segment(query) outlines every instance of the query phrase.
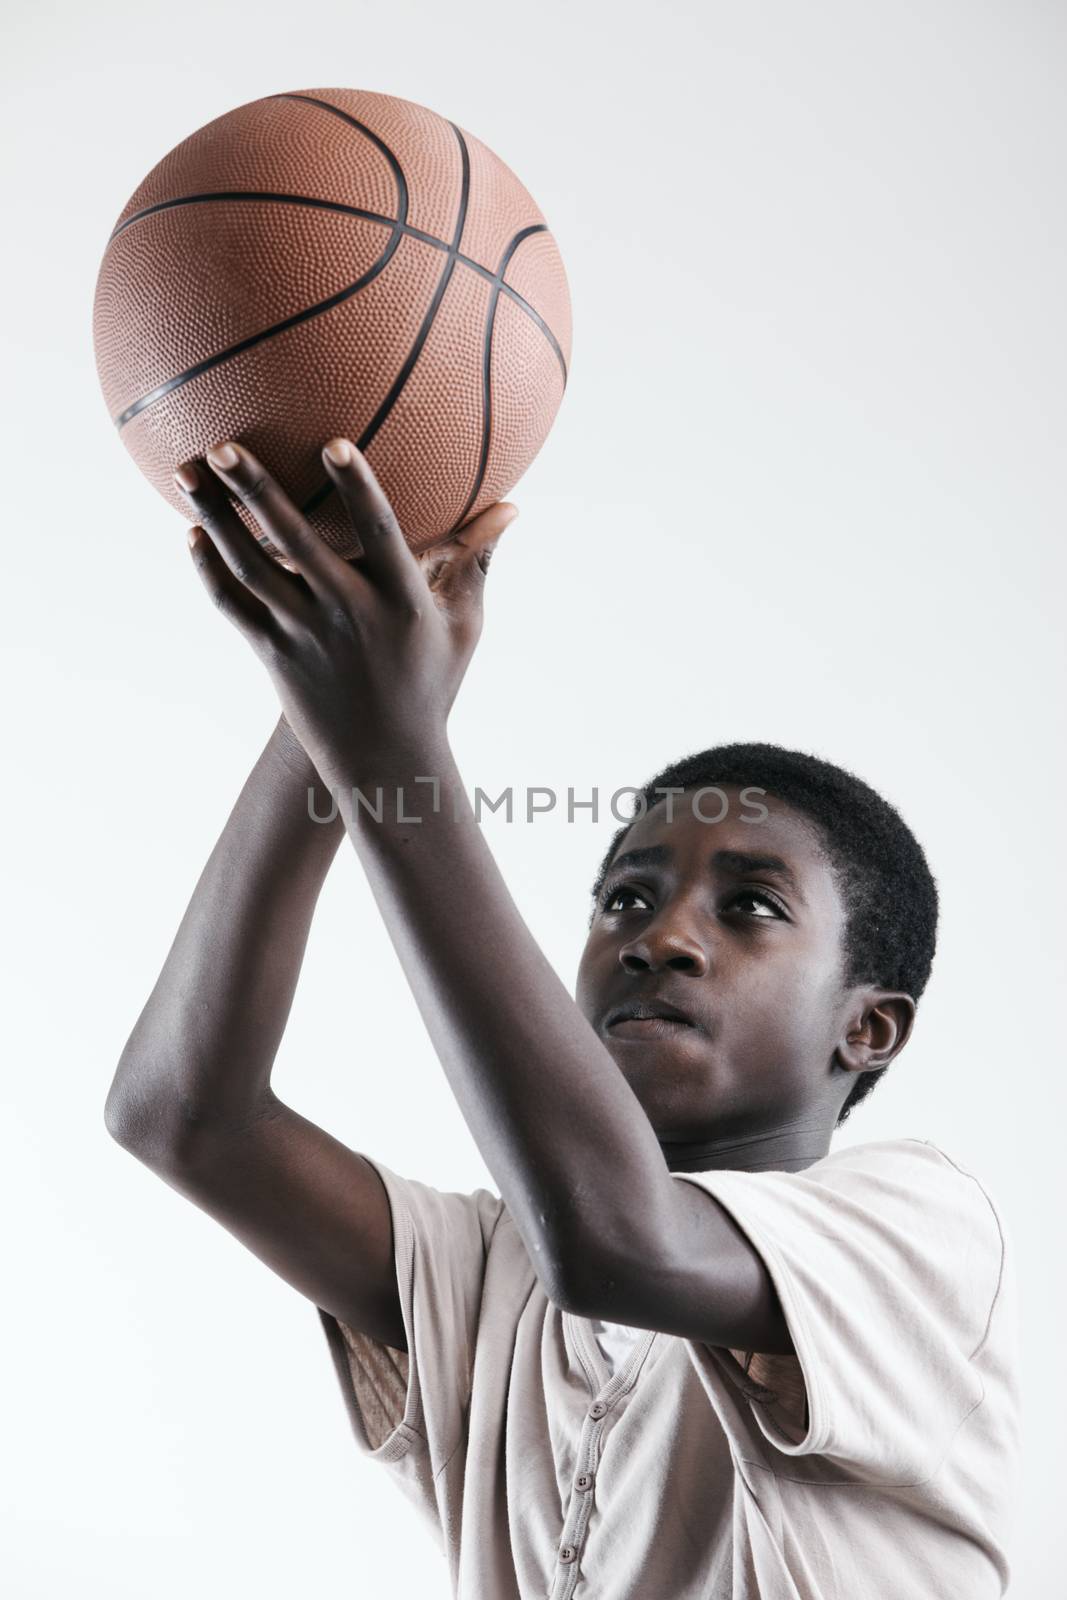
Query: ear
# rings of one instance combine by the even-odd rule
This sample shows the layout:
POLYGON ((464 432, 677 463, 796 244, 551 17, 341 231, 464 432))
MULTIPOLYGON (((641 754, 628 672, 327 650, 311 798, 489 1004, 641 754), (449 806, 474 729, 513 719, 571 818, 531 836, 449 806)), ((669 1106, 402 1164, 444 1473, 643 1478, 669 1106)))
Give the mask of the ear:
POLYGON ((834 1052, 833 1061, 843 1069, 853 1072, 876 1070, 886 1067, 903 1048, 912 1030, 916 1008, 914 999, 908 994, 869 988, 856 991, 855 1003, 849 1012, 846 1029, 834 1052))

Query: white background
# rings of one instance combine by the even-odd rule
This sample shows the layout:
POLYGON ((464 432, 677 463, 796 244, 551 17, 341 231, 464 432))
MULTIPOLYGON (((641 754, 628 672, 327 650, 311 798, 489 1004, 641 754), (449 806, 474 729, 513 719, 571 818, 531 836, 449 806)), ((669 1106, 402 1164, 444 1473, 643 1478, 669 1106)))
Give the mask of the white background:
MULTIPOLYGON (((159 970, 201 867, 278 713, 266 673, 201 592, 178 519, 137 474, 112 428, 96 385, 89 324, 94 281, 109 230, 130 193, 163 153, 216 114, 272 91, 370 87, 425 103, 480 136, 520 174, 546 213, 569 267, 576 327, 572 380, 551 440, 514 495, 523 515, 501 544, 489 583, 487 628, 451 725, 469 785, 636 785, 668 759, 727 738, 766 738, 849 765, 898 805, 926 847, 944 898, 940 951, 913 1042, 838 1141, 930 1137, 981 1177, 1004 1211, 1020 1277, 1028 1458, 1012 1600, 1045 1600, 1062 1576, 1062 1480, 1054 1419, 1064 1416, 1062 1229, 1063 762, 1055 716, 1062 651, 1065 12, 1044 3, 541 4, 163 4, 63 3, 13 12, 4 66, 5 368, 4 730, 8 858, 3 1161, 7 1307, 3 1331, 5 1577, 18 1600, 89 1594, 128 1600, 237 1595, 447 1593, 445 1567, 405 1501, 356 1451, 316 1311, 219 1227, 110 1141, 102 1112, 115 1061, 159 970)), ((494 1187, 429 1046, 350 846, 326 884, 274 1086, 297 1109, 395 1170, 447 1189, 494 1187)), ((615 821, 484 823, 519 905, 561 975, 571 982, 585 932, 588 885, 615 821)))

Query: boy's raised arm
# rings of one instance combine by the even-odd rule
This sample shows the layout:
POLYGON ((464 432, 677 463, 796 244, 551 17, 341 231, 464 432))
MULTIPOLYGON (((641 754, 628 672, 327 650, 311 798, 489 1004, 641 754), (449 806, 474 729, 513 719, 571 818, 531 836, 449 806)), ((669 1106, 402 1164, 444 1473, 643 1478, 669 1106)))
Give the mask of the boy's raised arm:
POLYGON ((345 829, 341 822, 317 823, 309 816, 307 787, 315 785, 320 816, 330 815, 329 796, 307 756, 282 716, 248 778, 198 882, 162 970, 122 1053, 105 1108, 106 1127, 121 1144, 136 1146, 146 1157, 188 1155, 204 1134, 245 1125, 271 1104, 270 1073, 289 1013, 318 896, 345 829))
POLYGON ((270 1086, 271 1071, 293 998, 317 897, 344 831, 341 820, 318 823, 309 816, 307 788, 316 787, 315 815, 329 817, 331 803, 314 767, 282 717, 250 775, 203 872, 152 993, 122 1053, 105 1107, 105 1121, 111 1136, 172 1187, 210 1214, 292 1286, 341 1321, 400 1350, 407 1348, 394 1265, 391 1211, 382 1181, 369 1161, 277 1099, 270 1086))

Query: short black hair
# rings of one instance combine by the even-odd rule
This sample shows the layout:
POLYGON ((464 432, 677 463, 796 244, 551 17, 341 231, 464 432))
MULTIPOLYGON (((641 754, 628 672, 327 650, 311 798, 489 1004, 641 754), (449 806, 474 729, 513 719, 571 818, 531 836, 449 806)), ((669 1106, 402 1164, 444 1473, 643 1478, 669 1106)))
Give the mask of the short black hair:
MULTIPOLYGON (((895 808, 855 774, 818 757, 768 743, 730 743, 691 754, 661 770, 635 792, 634 816, 614 834, 592 887, 592 924, 609 867, 634 821, 665 798, 657 790, 729 785, 759 789, 787 804, 814 824, 842 897, 846 916, 843 951, 845 985, 872 983, 891 991, 908 993, 917 1004, 930 975, 936 945, 938 889, 922 848, 895 808)), ((873 1089, 889 1068, 861 1073, 838 1114, 838 1127, 873 1089)))

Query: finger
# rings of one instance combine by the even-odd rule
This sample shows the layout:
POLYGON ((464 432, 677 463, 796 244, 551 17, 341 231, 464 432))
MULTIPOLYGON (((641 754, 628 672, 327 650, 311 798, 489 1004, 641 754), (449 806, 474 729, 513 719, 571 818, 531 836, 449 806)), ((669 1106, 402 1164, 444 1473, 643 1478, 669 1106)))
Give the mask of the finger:
POLYGON ((417 561, 404 538, 393 510, 366 457, 345 438, 334 438, 323 448, 323 461, 362 545, 362 554, 353 560, 355 569, 399 597, 415 600, 420 593, 420 574, 417 561))
POLYGON ((280 616, 291 615, 298 585, 308 592, 302 581, 285 572, 278 563, 265 553, 235 511, 217 478, 194 463, 186 463, 175 472, 174 481, 189 502, 200 524, 208 531, 215 546, 236 579, 280 616))
POLYGON ((265 468, 246 448, 229 441, 207 452, 207 463, 249 510, 265 532, 315 591, 321 594, 335 593, 338 577, 348 572, 348 565, 322 539, 265 468))
POLYGON ((220 554, 207 531, 194 524, 188 531, 188 541, 194 565, 206 589, 216 606, 255 647, 272 639, 275 625, 271 611, 235 577, 220 554))
POLYGON ((418 559, 425 579, 436 601, 453 625, 480 625, 486 576, 493 554, 504 531, 518 516, 518 508, 508 502, 500 502, 488 508, 448 540, 424 552, 418 559))

